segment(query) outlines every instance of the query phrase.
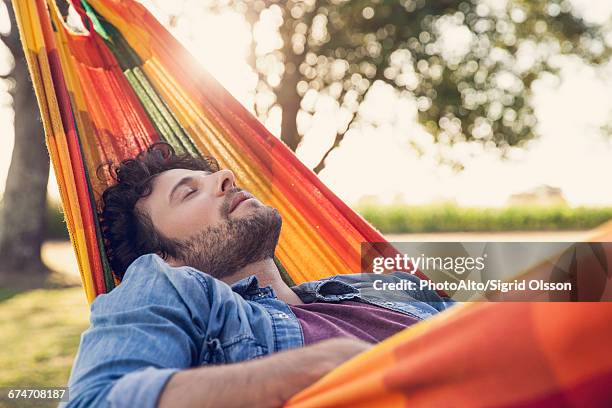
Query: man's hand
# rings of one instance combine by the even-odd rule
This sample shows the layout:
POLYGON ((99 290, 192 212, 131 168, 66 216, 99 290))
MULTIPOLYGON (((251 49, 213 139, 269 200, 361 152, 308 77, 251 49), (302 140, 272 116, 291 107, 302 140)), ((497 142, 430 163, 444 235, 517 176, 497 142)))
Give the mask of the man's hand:
POLYGON ((337 338, 321 341, 310 346, 311 351, 318 354, 317 358, 321 363, 325 363, 327 371, 319 376, 317 379, 358 354, 365 351, 371 347, 370 343, 352 338, 345 337, 343 338, 337 338))
POLYGON ((217 407, 222 406, 227 408, 248 406, 249 407, 279 407, 296 393, 307 387, 335 368, 356 355, 368 349, 371 345, 363 341, 350 338, 336 338, 327 340, 302 348, 282 352, 251 361, 235 364, 194 368, 176 373, 167 384, 159 400, 159 407, 217 407))
MULTIPOLYGON (((275 404, 271 406, 281 405, 298 392, 312 384, 341 364, 371 347, 371 344, 357 339, 345 337, 347 338, 336 338, 322 341, 304 348, 276 354, 272 357, 278 357, 285 366, 285 382, 279 389, 278 400, 281 404, 275 404)), ((264 362, 263 358, 257 362, 264 362)))

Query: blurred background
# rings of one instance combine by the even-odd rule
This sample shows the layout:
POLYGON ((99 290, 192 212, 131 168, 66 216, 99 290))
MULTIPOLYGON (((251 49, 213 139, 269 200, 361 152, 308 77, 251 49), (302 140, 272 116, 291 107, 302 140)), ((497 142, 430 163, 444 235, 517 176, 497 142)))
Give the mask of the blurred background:
MULTIPOLYGON (((389 1, 297 0, 285 1, 193 0, 141 1, 245 107, 251 111, 336 193, 392 240, 485 241, 575 241, 589 238, 595 229, 612 218, 612 149, 612 2, 608 0, 405 0, 389 1)), ((61 213, 56 183, 49 171, 42 131, 9 1, 0 1, 0 121, 1 127, 0 172, 0 324, 0 386, 21 384, 64 385, 81 332, 87 325, 87 308, 78 273, 61 213), (28 211, 28 223, 11 223, 17 211, 28 211)), ((82 24, 66 2, 57 0, 69 23, 77 29, 82 24)))

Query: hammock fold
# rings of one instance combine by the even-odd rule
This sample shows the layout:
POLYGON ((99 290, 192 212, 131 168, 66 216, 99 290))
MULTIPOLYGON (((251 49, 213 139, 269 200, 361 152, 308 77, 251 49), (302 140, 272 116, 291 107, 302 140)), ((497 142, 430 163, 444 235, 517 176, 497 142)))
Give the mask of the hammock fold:
MULTIPOLYGON (((331 192, 295 155, 196 63, 194 59, 142 5, 133 0, 91 0, 73 4, 85 23, 88 32, 75 32, 66 26, 54 0, 12 0, 44 127, 47 146, 58 183, 65 219, 89 303, 118 284, 106 259, 96 213, 96 203, 111 180, 96 177, 98 165, 132 157, 152 143, 164 139, 179 152, 215 156, 222 166, 233 170, 239 185, 279 210, 284 220, 277 253, 277 263, 289 280, 299 283, 337 274, 361 272, 361 243, 386 242, 382 235, 331 192)), ((582 406, 612 402, 608 391, 612 380, 612 353, 607 349, 612 340, 612 309, 607 303, 561 304, 479 304, 457 306, 429 321, 418 323, 352 360, 288 401, 290 407, 519 406, 582 406)), ((612 240, 612 223, 599 239, 612 240)), ((378 254, 387 255, 395 250, 383 245, 378 254)))

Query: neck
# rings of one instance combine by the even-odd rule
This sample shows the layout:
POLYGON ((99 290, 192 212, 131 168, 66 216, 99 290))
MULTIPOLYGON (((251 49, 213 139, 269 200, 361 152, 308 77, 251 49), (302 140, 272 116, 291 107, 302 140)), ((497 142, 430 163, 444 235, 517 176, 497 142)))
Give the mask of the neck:
POLYGON ((249 264, 230 276, 221 280, 230 285, 240 280, 252 275, 256 276, 260 287, 271 286, 278 298, 288 304, 304 304, 301 300, 282 279, 280 272, 272 258, 266 258, 266 259, 249 264))

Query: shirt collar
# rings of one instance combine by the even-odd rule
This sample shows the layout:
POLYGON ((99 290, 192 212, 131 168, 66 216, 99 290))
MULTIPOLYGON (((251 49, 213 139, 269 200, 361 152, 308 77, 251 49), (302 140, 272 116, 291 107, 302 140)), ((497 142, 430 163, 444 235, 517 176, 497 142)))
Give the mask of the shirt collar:
POLYGON ((236 282, 231 285, 232 290, 242 296, 242 297, 259 292, 260 288, 259 289, 258 281, 255 275, 251 275, 240 280, 236 282))
POLYGON ((304 303, 311 303, 319 301, 335 301, 353 298, 359 294, 359 290, 352 286, 351 284, 344 282, 341 276, 333 276, 315 281, 303 283, 299 285, 291 287, 291 288, 300 298, 304 303))

